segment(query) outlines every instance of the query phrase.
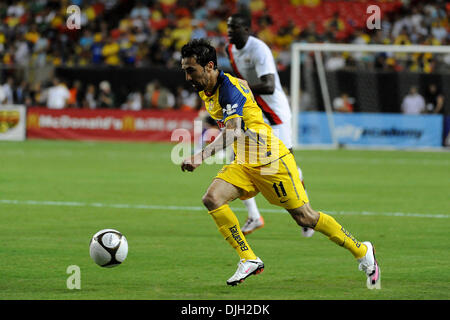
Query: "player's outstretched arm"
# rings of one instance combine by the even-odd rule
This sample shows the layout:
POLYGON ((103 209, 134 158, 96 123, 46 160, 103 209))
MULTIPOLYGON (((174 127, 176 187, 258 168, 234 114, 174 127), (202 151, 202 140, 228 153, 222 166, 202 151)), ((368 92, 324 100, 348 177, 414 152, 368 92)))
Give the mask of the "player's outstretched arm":
POLYGON ((225 129, 219 134, 213 142, 207 145, 204 149, 190 157, 186 159, 182 162, 181 167, 182 171, 193 171, 206 159, 213 155, 217 152, 223 150, 230 145, 243 134, 241 126, 242 120, 240 117, 236 117, 227 121, 225 125, 225 129))

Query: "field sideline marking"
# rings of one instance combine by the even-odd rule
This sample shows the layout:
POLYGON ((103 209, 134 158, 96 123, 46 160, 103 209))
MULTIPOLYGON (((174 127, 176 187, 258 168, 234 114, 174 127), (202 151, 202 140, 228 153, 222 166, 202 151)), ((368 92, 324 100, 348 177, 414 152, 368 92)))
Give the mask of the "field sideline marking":
MULTIPOLYGON (((129 204, 118 204, 96 203, 75 202, 57 201, 46 201, 24 200, 14 200, 0 199, 0 204, 30 205, 47 206, 58 206, 81 207, 113 208, 126 209, 168 210, 179 211, 183 210, 190 211, 206 211, 205 207, 197 206, 184 206, 162 205, 129 204)), ((450 218, 450 214, 429 214, 413 213, 391 212, 380 212, 382 213, 364 211, 360 212, 334 211, 327 211, 327 213, 338 215, 352 215, 375 216, 413 217, 428 218, 450 218)), ((278 213, 285 213, 286 211, 282 209, 278 209, 260 208, 259 211, 265 213, 271 212, 278 213)), ((238 211, 246 212, 247 208, 232 208, 233 210, 238 211)))

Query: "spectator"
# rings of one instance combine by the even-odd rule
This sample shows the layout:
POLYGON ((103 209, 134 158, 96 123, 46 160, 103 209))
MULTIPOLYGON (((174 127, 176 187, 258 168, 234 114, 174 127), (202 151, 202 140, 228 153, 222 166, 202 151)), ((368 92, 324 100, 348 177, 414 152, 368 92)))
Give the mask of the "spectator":
POLYGON ((321 39, 320 35, 317 33, 316 28, 316 23, 314 22, 309 22, 307 26, 299 35, 301 39, 307 42, 319 42, 321 39))
POLYGON ((434 38, 440 43, 442 43, 448 36, 448 32, 444 25, 446 22, 445 23, 443 18, 441 22, 441 20, 433 22, 432 24, 431 33, 434 38))
POLYGON ((204 38, 208 37, 207 36, 207 32, 204 27, 204 23, 200 21, 196 20, 193 20, 191 24, 194 28, 191 35, 191 39, 204 38))
POLYGON ((14 61, 17 65, 22 66, 27 66, 29 61, 30 52, 29 47, 24 35, 21 35, 17 41, 15 42, 15 46, 14 61))
POLYGON ((102 51, 104 43, 103 42, 102 36, 99 32, 94 35, 94 41, 91 47, 92 63, 95 64, 101 64, 103 61, 103 55, 102 51))
POLYGON ((189 110, 198 110, 201 105, 199 102, 198 95, 196 92, 189 91, 182 86, 178 86, 176 89, 174 109, 178 109, 186 111, 189 110))
POLYGON ((408 15, 404 15, 406 16, 400 17, 394 22, 392 29, 391 34, 393 38, 397 38, 403 30, 406 33, 410 32, 412 28, 412 25, 408 15))
POLYGON ((75 108, 79 108, 80 106, 81 98, 80 100, 81 88, 81 83, 79 80, 75 80, 73 83, 72 87, 69 90, 70 96, 68 102, 68 107, 75 108))
POLYGON ((175 103, 175 98, 171 92, 166 88, 160 84, 158 80, 155 80, 147 85, 146 90, 144 97, 144 104, 145 108, 159 109, 163 109, 172 108, 175 103))
POLYGON ((330 19, 325 21, 324 24, 327 27, 329 27, 336 31, 343 31, 345 28, 345 24, 341 17, 340 16, 339 11, 336 11, 330 19))
POLYGON ((50 44, 50 42, 48 38, 46 33, 44 33, 38 38, 33 48, 32 61, 32 63, 36 66, 41 67, 45 65, 46 64, 47 52, 49 48, 50 44))
POLYGON ((394 45, 411 45, 411 42, 409 37, 409 33, 406 27, 404 28, 403 28, 395 38, 394 41, 394 45))
POLYGON ((45 101, 45 96, 42 91, 42 87, 40 82, 36 82, 30 86, 29 94, 26 98, 25 104, 28 106, 40 106, 44 105, 45 101))
POLYGON ((114 96, 111 89, 110 83, 107 81, 101 81, 99 85, 98 106, 100 108, 107 108, 111 109, 115 107, 115 103, 114 96))
POLYGON ((421 28, 424 22, 424 15, 421 11, 421 8, 417 7, 419 6, 415 6, 411 8, 410 22, 412 30, 413 29, 416 29, 421 28))
POLYGON ((81 49, 86 49, 90 48, 93 43, 94 43, 94 39, 93 39, 91 30, 89 28, 85 28, 87 29, 84 29, 81 37, 79 40, 79 45, 83 48, 81 49))
POLYGON ((25 13, 25 9, 23 3, 21 2, 19 2, 14 4, 9 5, 8 9, 7 10, 7 15, 10 16, 14 16, 18 18, 22 17, 25 13))
POLYGON ((14 104, 14 80, 12 77, 8 77, 6 81, 2 86, 4 95, 5 95, 6 99, 5 103, 10 104, 14 104))
POLYGON ((232 71, 232 68, 226 50, 226 43, 222 41, 216 46, 217 61, 218 67, 219 68, 227 72, 232 71))
POLYGON ((335 111, 339 112, 350 113, 354 111, 354 107, 355 99, 351 97, 349 97, 347 93, 342 93, 341 96, 337 97, 333 100, 333 107, 335 111))
POLYGON ((67 107, 67 103, 70 97, 70 93, 66 86, 59 78, 55 77, 53 80, 53 86, 47 89, 47 107, 51 109, 63 109, 67 107))
POLYGON ((130 92, 130 93, 127 97, 126 101, 123 105, 122 103, 121 109, 124 110, 138 111, 142 109, 142 96, 140 92, 136 91, 134 92, 130 92))
POLYGON ((89 84, 87 87, 83 102, 83 107, 86 108, 91 109, 95 109, 97 108, 96 93, 96 88, 94 84, 89 84))
POLYGON ((267 14, 262 16, 261 16, 259 20, 260 30, 257 34, 257 37, 263 41, 269 44, 275 43, 274 42, 276 35, 272 29, 271 27, 272 23, 272 18, 267 14))
POLYGON ((333 71, 341 69, 345 67, 345 60, 340 52, 332 52, 330 57, 326 60, 325 69, 328 71, 333 71))
POLYGON ((427 89, 425 96, 426 107, 426 111, 427 113, 438 114, 443 114, 444 112, 444 98, 443 94, 439 91, 436 85, 437 84, 430 84, 427 89))
POLYGON ((16 89, 15 87, 14 97, 15 95, 15 103, 18 104, 24 104, 26 100, 26 98, 29 94, 29 86, 28 84, 24 79, 16 89))
POLYGON ((0 86, 0 105, 3 104, 7 103, 6 102, 6 96, 3 89, 3 86, 0 86))
POLYGON ((131 10, 130 17, 134 19, 140 19, 147 20, 150 18, 151 12, 148 7, 146 7, 144 3, 142 1, 138 1, 135 7, 131 10))
POLYGON ((413 86, 412 86, 409 91, 409 92, 404 98, 401 105, 401 109, 404 114, 420 114, 425 112, 425 101, 423 97, 423 96, 418 93, 417 87, 413 86))
POLYGON ((109 36, 107 39, 107 43, 103 46, 102 51, 102 55, 103 59, 107 65, 114 66, 116 66, 120 64, 120 60, 119 55, 120 47, 118 43, 111 37, 113 36, 109 36))
POLYGON ((424 21, 420 21, 422 22, 417 26, 414 26, 412 35, 411 36, 411 40, 416 44, 420 43, 422 39, 426 38, 428 34, 428 30, 426 26, 424 21))

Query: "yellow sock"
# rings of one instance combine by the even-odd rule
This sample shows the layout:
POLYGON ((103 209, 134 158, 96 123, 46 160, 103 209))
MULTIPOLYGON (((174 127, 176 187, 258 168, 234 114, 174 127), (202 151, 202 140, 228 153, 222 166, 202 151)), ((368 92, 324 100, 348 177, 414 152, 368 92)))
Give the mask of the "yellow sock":
POLYGON ((320 232, 329 237, 329 239, 337 244, 346 248, 352 253, 355 258, 359 259, 365 256, 367 251, 367 247, 363 244, 357 240, 347 231, 332 217, 319 211, 320 216, 318 221, 314 229, 320 232))
POLYGON ((241 259, 249 260, 253 260, 257 258, 256 256, 250 247, 242 232, 237 218, 233 212, 227 204, 209 212, 217 225, 219 230, 225 239, 236 251, 241 259))

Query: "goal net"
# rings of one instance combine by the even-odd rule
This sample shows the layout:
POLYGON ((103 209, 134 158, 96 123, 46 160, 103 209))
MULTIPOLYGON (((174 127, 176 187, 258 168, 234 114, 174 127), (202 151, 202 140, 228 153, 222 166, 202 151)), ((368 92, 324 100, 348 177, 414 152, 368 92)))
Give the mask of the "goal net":
POLYGON ((291 64, 290 95, 293 114, 292 123, 294 148, 303 148, 374 147, 378 148, 441 147, 445 142, 443 138, 444 115, 449 113, 450 95, 450 46, 337 44, 326 43, 322 44, 294 43, 291 48, 292 60, 291 64))

